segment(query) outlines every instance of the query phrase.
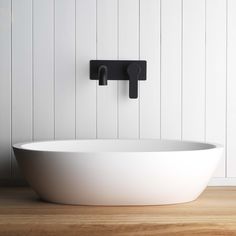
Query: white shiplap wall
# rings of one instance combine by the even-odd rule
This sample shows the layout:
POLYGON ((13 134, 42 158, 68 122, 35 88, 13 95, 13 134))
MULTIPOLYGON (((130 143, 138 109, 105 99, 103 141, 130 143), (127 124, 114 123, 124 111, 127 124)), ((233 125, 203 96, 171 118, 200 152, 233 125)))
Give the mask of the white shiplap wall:
POLYGON ((19 179, 18 168, 11 150, 11 143, 35 140, 87 138, 150 138, 187 139, 223 143, 227 149, 211 184, 236 184, 236 147, 235 143, 236 135, 236 6, 236 0, 85 0, 0 0, 0 180, 19 179), (136 101, 128 99, 128 81, 109 81, 108 87, 99 87, 96 82, 89 80, 89 63, 90 59, 145 59, 148 64, 148 80, 139 83, 139 97, 136 101))

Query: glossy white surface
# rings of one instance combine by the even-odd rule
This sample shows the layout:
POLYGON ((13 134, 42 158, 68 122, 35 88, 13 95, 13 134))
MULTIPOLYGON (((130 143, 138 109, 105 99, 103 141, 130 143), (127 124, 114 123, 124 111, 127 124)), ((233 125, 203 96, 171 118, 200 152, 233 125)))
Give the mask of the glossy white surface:
POLYGON ((216 167, 219 160, 223 152, 223 147, 216 145, 193 142, 158 140, 120 140, 81 140, 53 141, 29 143, 17 144, 13 146, 17 161, 25 177, 29 183, 42 199, 53 202, 71 204, 96 205, 146 205, 169 204, 185 202, 191 201, 197 198, 205 188, 216 167))

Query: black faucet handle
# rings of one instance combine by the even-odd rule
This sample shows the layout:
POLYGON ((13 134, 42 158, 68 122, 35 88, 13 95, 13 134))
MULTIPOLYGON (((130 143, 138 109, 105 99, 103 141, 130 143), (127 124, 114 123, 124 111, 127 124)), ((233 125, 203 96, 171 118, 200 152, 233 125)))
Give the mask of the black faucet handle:
POLYGON ((138 63, 132 63, 127 67, 127 71, 129 78, 129 97, 132 98, 136 99, 138 96, 138 82, 141 71, 141 68, 138 63))

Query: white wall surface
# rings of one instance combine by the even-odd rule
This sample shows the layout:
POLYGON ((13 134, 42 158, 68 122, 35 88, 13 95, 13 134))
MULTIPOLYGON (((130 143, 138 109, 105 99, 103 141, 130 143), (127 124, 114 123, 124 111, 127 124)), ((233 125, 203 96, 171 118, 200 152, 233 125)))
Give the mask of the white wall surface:
POLYGON ((236 16, 236 0, 230 0, 29 0, 0 0, 0 180, 20 179, 17 165, 11 150, 11 144, 18 142, 37 140, 95 138, 153 138, 195 140, 220 143, 225 145, 225 153, 212 181, 213 185, 236 185, 236 16), (139 99, 133 100, 128 99, 128 81, 110 81, 107 87, 99 87, 96 82, 89 80, 89 63, 90 59, 140 59, 147 60, 148 71, 147 81, 139 82, 139 99))

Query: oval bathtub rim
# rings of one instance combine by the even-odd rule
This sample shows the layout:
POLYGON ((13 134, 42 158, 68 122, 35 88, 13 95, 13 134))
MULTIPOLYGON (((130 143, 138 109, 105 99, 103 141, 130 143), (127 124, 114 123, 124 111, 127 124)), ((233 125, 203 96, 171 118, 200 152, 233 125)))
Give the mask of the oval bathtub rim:
POLYGON ((215 150, 224 150, 224 146, 222 144, 210 142, 201 142, 189 140, 185 140, 165 139, 97 139, 93 138, 95 139, 83 139, 53 140, 34 141, 28 142, 20 142, 12 145, 13 150, 19 150, 32 152, 47 153, 47 152, 52 153, 69 154, 67 153, 74 154, 95 154, 93 153, 102 154, 117 153, 121 154, 126 153, 140 154, 149 153, 173 153, 171 154, 177 153, 181 153, 181 152, 185 153, 190 152, 190 153, 195 152, 207 152, 215 150), (182 150, 177 150, 155 151, 68 151, 56 150, 58 151, 52 150, 47 150, 29 149, 22 147, 23 145, 36 143, 55 142, 60 142, 81 141, 96 141, 94 140, 105 141, 115 141, 119 140, 126 141, 143 141, 141 140, 150 141, 172 141, 181 143, 182 142, 196 144, 210 145, 214 147, 212 147, 204 149, 182 150))

